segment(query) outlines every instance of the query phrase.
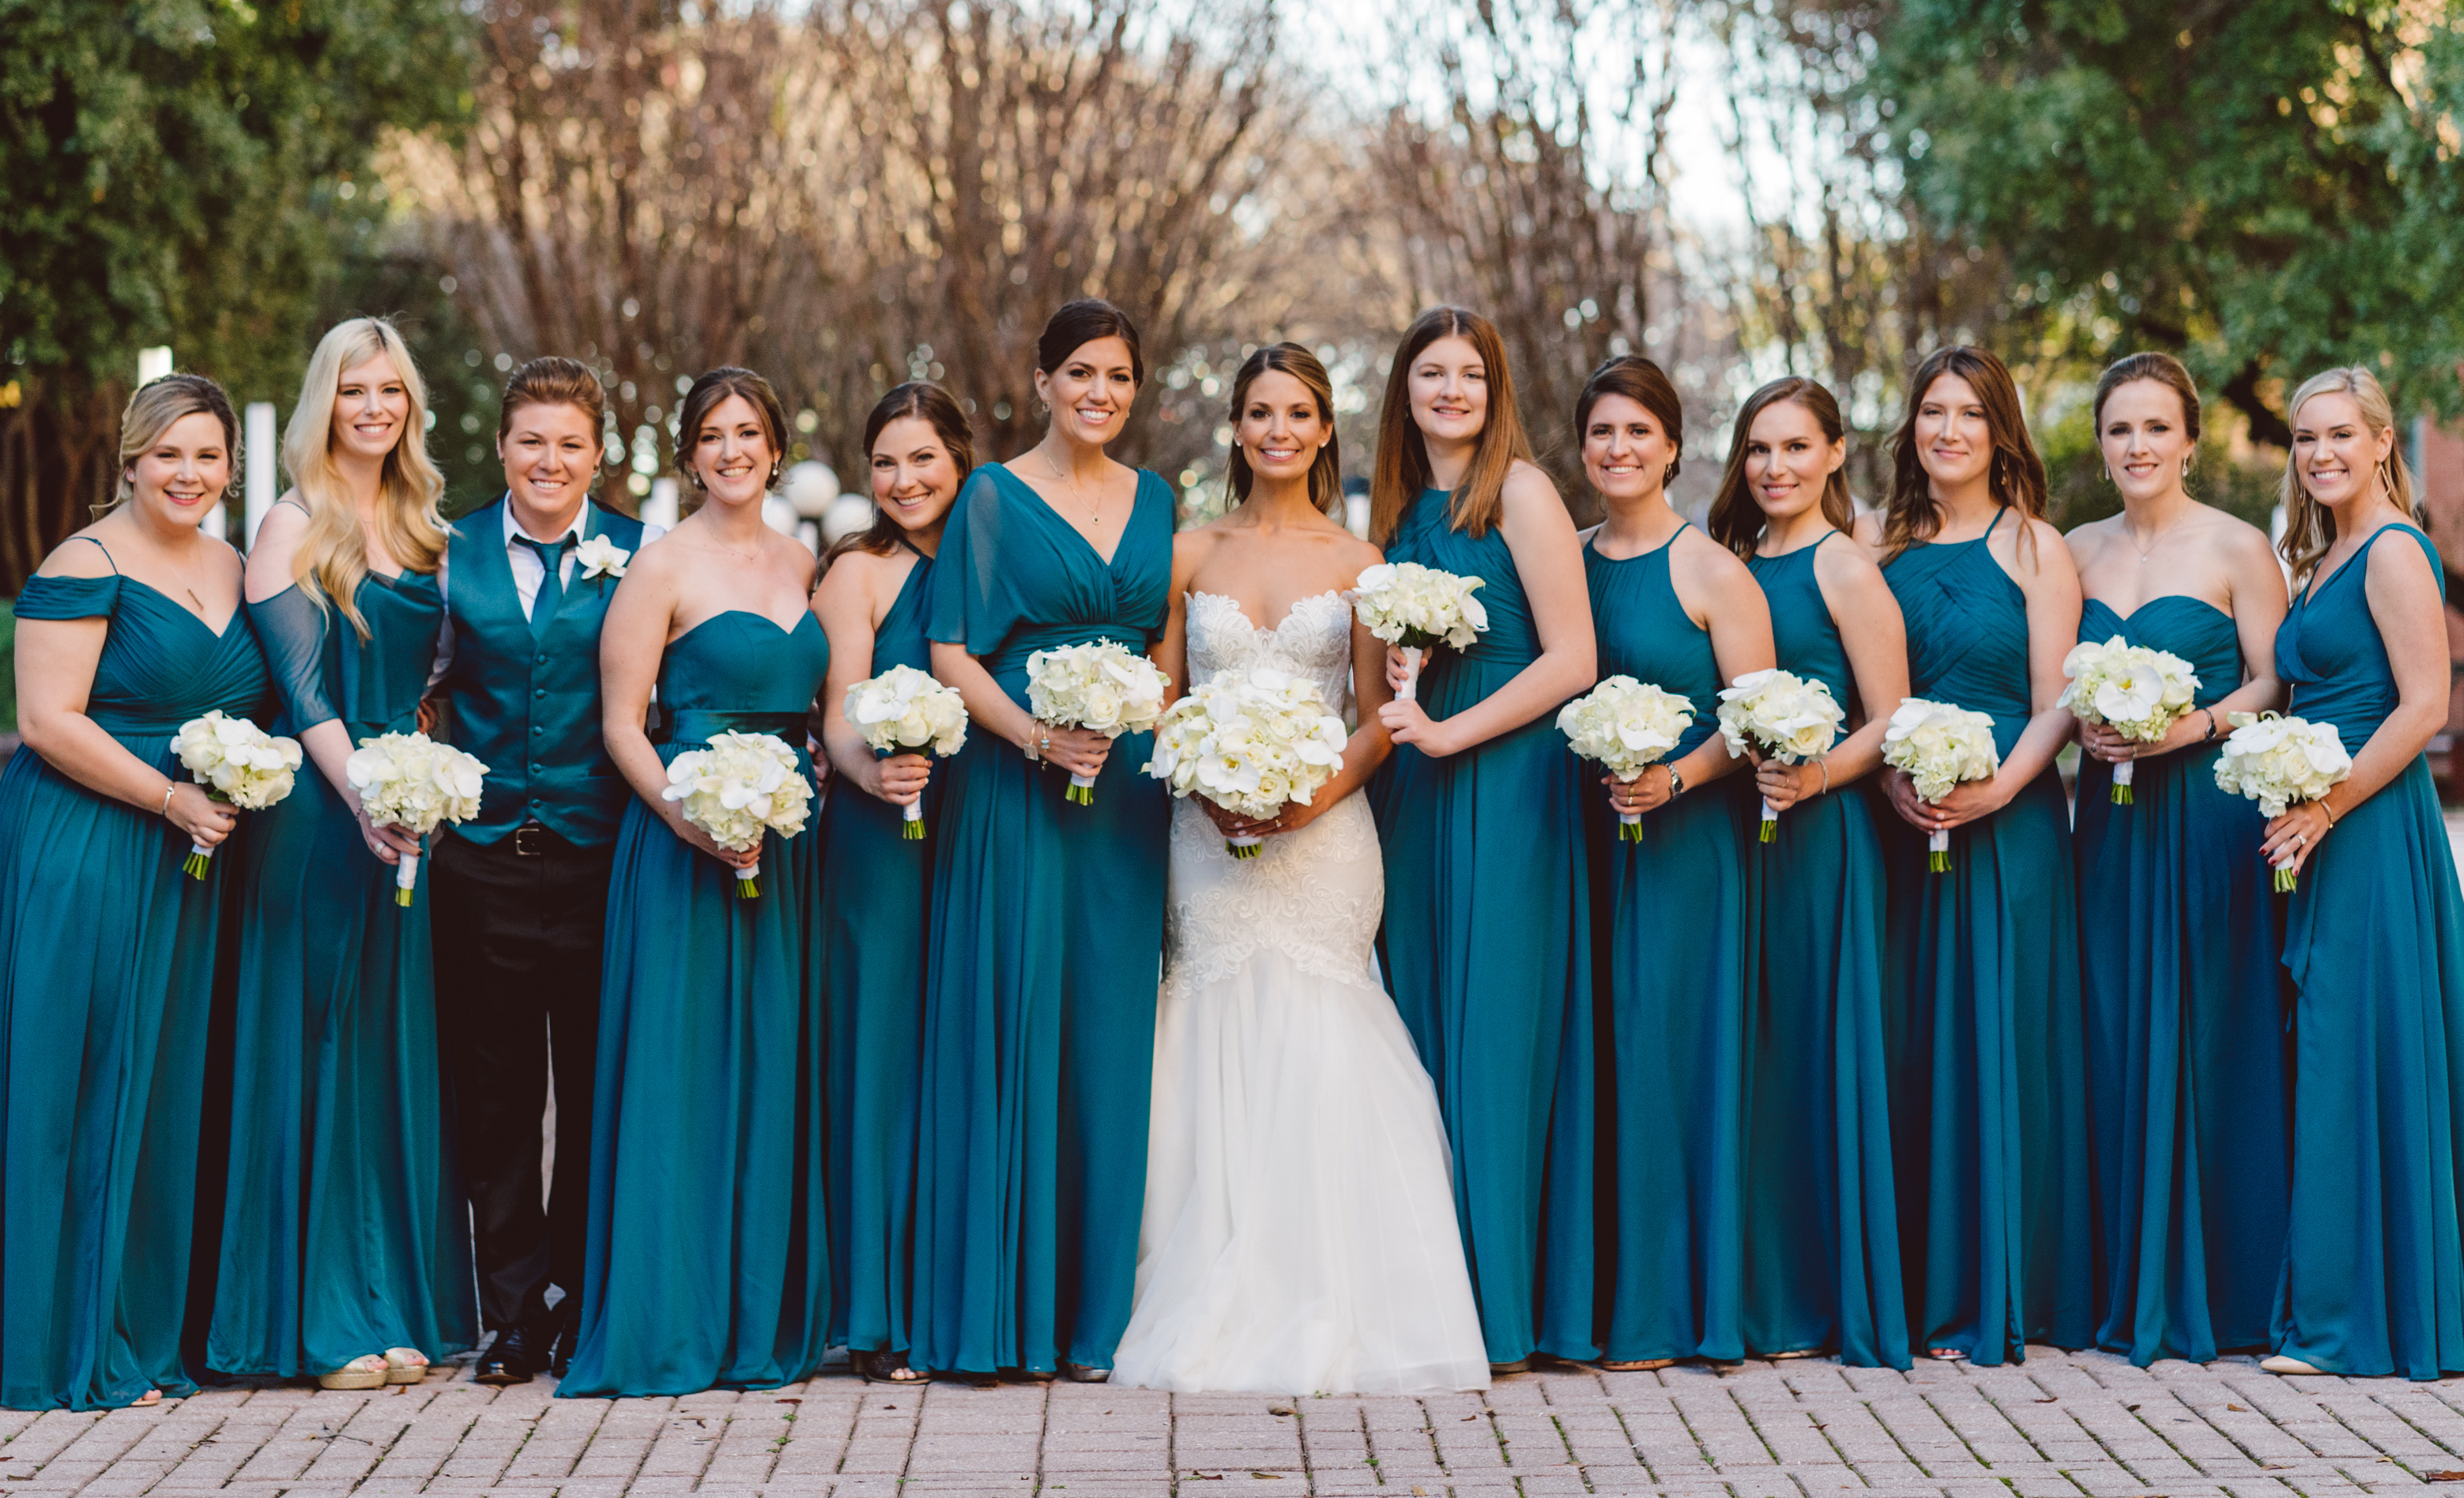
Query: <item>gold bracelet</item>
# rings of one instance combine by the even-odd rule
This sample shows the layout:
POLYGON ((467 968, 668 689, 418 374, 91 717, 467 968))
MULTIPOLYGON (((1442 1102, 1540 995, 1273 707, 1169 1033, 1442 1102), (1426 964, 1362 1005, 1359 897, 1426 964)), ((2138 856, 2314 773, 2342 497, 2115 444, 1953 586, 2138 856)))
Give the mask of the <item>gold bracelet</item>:
POLYGON ((2331 831, 2337 825, 2337 816, 2332 807, 2323 797, 2319 800, 2318 804, 2328 821, 2328 825, 2331 831))

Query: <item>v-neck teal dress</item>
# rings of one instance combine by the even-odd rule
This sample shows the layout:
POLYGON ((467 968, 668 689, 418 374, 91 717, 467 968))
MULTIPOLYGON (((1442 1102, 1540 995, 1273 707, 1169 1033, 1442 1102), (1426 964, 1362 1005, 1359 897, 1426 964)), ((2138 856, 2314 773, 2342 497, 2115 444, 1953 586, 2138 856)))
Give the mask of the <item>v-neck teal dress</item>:
MULTIPOLYGON (((979 730, 941 771, 927 965, 911 1362, 937 1372, 1056 1371, 1058 1361, 1108 1369, 1132 1310, 1145 1177, 1155 1024, 1162 953, 1169 808, 1165 786, 1144 773, 1153 735, 1128 734, 1113 742, 1088 806, 1067 803, 1067 774, 1029 762, 1007 740, 979 730)), ((1166 624, 1175 501, 1161 478, 1143 471, 1111 562, 1005 467, 978 468, 959 495, 934 568, 927 636, 963 648, 1023 708, 1033 651, 1103 639, 1143 654, 1166 624)))
MULTIPOLYGON (((764 836, 756 898, 738 897, 732 869, 683 842, 639 796, 627 803, 613 859, 604 960, 580 1336, 559 1397, 682 1395, 712 1388, 770 1388, 813 1375, 828 1343, 830 1286, 827 1184, 826 1046, 818 902, 823 840, 812 820, 795 837, 764 836)), ((806 715, 827 674, 827 636, 808 610, 785 629, 759 612, 734 608, 707 618, 666 646, 657 679, 663 764, 726 732, 769 734, 791 745, 808 776, 806 715)))
MULTIPOLYGON (((194 1391, 180 1350, 190 1279, 196 1173, 206 1081, 207 1028, 231 849, 228 839, 201 882, 182 873, 189 840, 159 814, 89 790, 21 746, 0 775, 0 1018, 7 1039, 0 1084, 0 1404, 14 1409, 120 1407, 157 1388, 172 1396, 194 1391)), ((181 723, 210 711, 266 721, 272 685, 253 634, 235 614, 219 635, 190 611, 139 580, 34 576, 14 604, 18 621, 107 618, 109 629, 87 699, 85 716, 141 760, 182 782, 189 779, 169 745, 181 723)))
MULTIPOLYGON (((2464 1167, 2464 899, 2426 755, 2372 796, 2344 811, 2306 863, 2288 904, 2284 960, 2296 988, 2289 1252, 2272 1332, 2275 1349, 2333 1374, 2433 1379, 2464 1369, 2464 1230, 2459 1230, 2458 1178, 2464 1167)), ((2399 703, 2395 680, 2366 593, 2366 566, 2376 546, 2419 544, 2444 587, 2438 554, 2427 536, 2408 524, 2383 526, 2348 561, 2296 600, 2275 641, 2278 674, 2290 685, 2290 713, 2335 726, 2347 752, 2358 753, 2399 703)))

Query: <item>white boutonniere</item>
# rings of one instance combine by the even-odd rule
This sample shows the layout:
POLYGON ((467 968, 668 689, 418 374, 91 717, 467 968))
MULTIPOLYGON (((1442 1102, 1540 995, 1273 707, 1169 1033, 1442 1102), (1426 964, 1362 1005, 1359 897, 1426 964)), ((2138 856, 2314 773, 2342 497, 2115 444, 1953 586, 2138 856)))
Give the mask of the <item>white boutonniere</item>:
POLYGON ((617 546, 604 534, 589 537, 581 541, 575 553, 576 561, 583 569, 582 575, 584 579, 610 576, 621 578, 625 575, 631 553, 617 546))

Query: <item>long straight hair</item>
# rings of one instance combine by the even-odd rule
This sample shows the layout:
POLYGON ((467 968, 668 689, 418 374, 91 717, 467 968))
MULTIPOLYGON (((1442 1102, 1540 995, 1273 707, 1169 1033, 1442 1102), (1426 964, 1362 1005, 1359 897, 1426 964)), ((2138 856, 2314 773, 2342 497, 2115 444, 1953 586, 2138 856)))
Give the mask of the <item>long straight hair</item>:
POLYGON ((294 578, 320 606, 338 606, 363 642, 371 633, 356 603, 357 588, 368 571, 368 553, 356 502, 332 458, 334 411, 342 374, 383 353, 390 361, 409 402, 404 427, 382 467, 376 526, 387 554, 408 572, 434 574, 446 548, 447 533, 438 509, 444 478, 427 452, 428 399, 423 379, 397 329, 385 319, 363 316, 337 324, 319 341, 303 381, 301 396, 285 429, 280 457, 311 519, 294 566, 294 578))
POLYGON ((1471 462, 1448 501, 1448 526, 1478 540, 1502 518, 1504 485, 1515 463, 1536 461, 1520 417, 1506 349, 1494 325, 1483 316, 1460 307, 1441 306, 1422 313, 1407 331, 1392 362, 1381 410, 1372 489, 1371 540, 1382 547, 1391 540, 1408 504, 1433 482, 1424 439, 1411 414, 1410 367, 1430 345, 1443 338, 1462 337, 1471 342, 1483 364, 1488 395, 1485 416, 1471 462))
MULTIPOLYGON (((2299 476, 2295 456, 2289 452, 2277 493, 2287 522, 2277 549, 2299 584, 2307 579, 2337 539, 2335 519, 2328 508, 2312 496, 2299 476)), ((2395 426, 2391 403, 2379 380, 2368 370, 2359 365, 2333 367, 2308 378, 2297 390, 2286 408, 2288 423, 2296 420, 2306 402, 2322 394, 2343 393, 2354 399, 2365 428, 2374 438, 2395 426)), ((2377 468, 2376 476, 2393 503, 2417 527, 2427 529, 2427 520, 2419 503, 2401 442, 2397 442, 2377 468)))
MULTIPOLYGON (((928 381, 900 384, 885 394, 869 414, 863 430, 859 457, 869 473, 876 441, 892 421, 918 417, 928 423, 952 455, 959 484, 963 486, 975 465, 972 430, 962 409, 946 388, 928 381)), ((871 524, 832 543, 824 557, 824 565, 853 550, 885 557, 896 553, 906 533, 888 511, 878 507, 871 524)))
MULTIPOLYGON (((1942 528, 1942 510, 1933 498, 1915 437, 1916 417, 1932 385, 1944 375, 1957 375, 1973 388, 1986 416, 1991 449, 1989 485, 1997 503, 2017 509, 2026 520, 2043 519, 2049 492, 2045 467, 2029 434, 2014 379, 2001 360, 1986 349, 1955 345, 1938 349, 1921 363, 1907 387, 1905 414, 1892 440, 1893 471, 1882 533, 1885 561, 1893 560, 1912 546, 1931 540, 1942 528)), ((2021 545, 2030 546, 2033 533, 2022 528, 2021 545)))
MULTIPOLYGON (((1272 369, 1290 375, 1308 390, 1329 433, 1308 474, 1309 499, 1321 513, 1339 517, 1343 507, 1339 446, 1334 428, 1334 407, 1331 377, 1317 357, 1301 344, 1286 341, 1259 348, 1246 359, 1235 377, 1229 404, 1229 419, 1237 430, 1250 387, 1259 377, 1272 369)), ((1228 484, 1236 503, 1246 500, 1255 477, 1243 450, 1235 442, 1227 466, 1228 484)))
MULTIPOLYGON (((1813 416, 1827 441, 1838 445, 1846 432, 1836 398, 1826 387, 1812 379, 1791 376, 1765 385, 1749 396, 1736 416, 1726 466, 1705 521, 1710 536, 1741 558, 1751 558, 1767 521, 1759 505, 1752 499, 1745 474, 1746 449, 1754 421, 1760 413, 1783 402, 1793 402, 1813 416)), ((1827 476, 1819 504, 1824 518, 1842 533, 1852 531, 1856 515, 1843 466, 1827 476)))

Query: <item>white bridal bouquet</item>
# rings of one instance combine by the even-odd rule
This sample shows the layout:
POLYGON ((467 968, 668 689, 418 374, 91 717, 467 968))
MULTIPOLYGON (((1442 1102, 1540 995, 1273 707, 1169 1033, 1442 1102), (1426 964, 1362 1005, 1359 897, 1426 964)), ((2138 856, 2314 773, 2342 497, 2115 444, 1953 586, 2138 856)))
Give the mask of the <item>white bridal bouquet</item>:
MULTIPOLYGON (((1991 715, 1927 699, 1906 698, 1893 714, 1884 737, 1883 761, 1908 774, 1921 800, 1937 804, 1959 782, 1991 779, 2000 767, 1991 715)), ((1937 830, 1928 835, 1928 870, 1936 874, 1949 870, 1948 830, 1937 830)))
MULTIPOLYGON (((249 719, 227 716, 217 709, 183 724, 170 745, 182 764, 212 799, 244 809, 266 809, 285 798, 295 787, 294 774, 303 763, 302 748, 296 738, 269 734, 249 719)), ((204 879, 214 849, 194 843, 182 867, 193 878, 204 879)))
MULTIPOLYGON (((1793 765, 1824 756, 1836 740, 1846 714, 1825 684, 1780 670, 1769 669, 1742 674, 1719 694, 1718 722, 1730 758, 1742 758, 1754 746, 1778 763, 1793 765)), ((1774 841, 1778 812, 1767 801, 1762 804, 1759 841, 1774 841)))
MULTIPOLYGON (((1028 659, 1029 710, 1038 721, 1080 728, 1111 738, 1154 729, 1163 712, 1168 684, 1163 672, 1149 660, 1108 639, 1035 652, 1028 659)), ((1073 774, 1066 800, 1091 806, 1093 779, 1073 774)))
MULTIPOLYGON (((2216 763, 2215 778, 2218 788, 2257 801, 2263 814, 2271 820, 2282 815, 2291 804, 2320 798, 2349 776, 2352 762, 2334 725, 2271 713, 2228 715, 2233 727, 2216 763)), ((2290 857, 2276 865, 2273 886, 2279 892, 2294 891, 2298 880, 2290 857)))
MULTIPOLYGON (((877 755, 889 756, 902 749, 924 750, 941 758, 955 754, 965 742, 968 719, 961 694, 922 671, 902 665, 848 687, 844 707, 847 718, 877 755)), ((921 840, 925 835, 920 799, 904 806, 903 839, 921 840)))
MULTIPOLYGON (((1630 782, 1672 749, 1692 722, 1693 715, 1688 699, 1622 674, 1604 679, 1590 693, 1569 703, 1558 715, 1557 725, 1577 756, 1598 761, 1617 782, 1630 782)), ((1640 813, 1620 813, 1619 841, 1641 841, 1640 813)))
MULTIPOLYGON (((1159 722, 1147 772, 1165 782, 1177 799, 1199 793, 1225 809, 1252 819, 1272 818, 1290 801, 1305 804, 1336 775, 1348 738, 1343 720, 1330 711, 1314 683, 1263 665, 1242 672, 1221 672, 1173 705, 1159 722)), ((1226 838, 1226 851, 1239 860, 1257 857, 1263 837, 1226 838)))
POLYGON ((1410 562, 1374 564, 1358 573, 1353 597, 1357 619, 1379 640, 1400 647, 1405 658, 1407 677, 1398 696, 1403 700, 1415 700, 1417 680, 1426 650, 1441 642, 1463 650, 1488 628, 1484 606, 1471 594, 1485 583, 1410 562))
MULTIPOLYGON (((2069 651, 2062 666, 2071 682, 2057 702, 2085 723, 2104 725, 2137 743, 2153 743, 2162 739, 2179 718, 2190 712, 2200 681, 2189 662, 2174 654, 2129 643, 2118 635, 2101 644, 2082 641, 2069 651)), ((2109 801, 2118 804, 2132 804, 2133 760, 2115 762, 2109 801)))
MULTIPOLYGON (((679 803, 682 815, 719 846, 734 852, 759 848, 767 830, 790 838, 805 828, 813 790, 791 747, 773 735, 725 732, 714 735, 706 748, 680 753, 670 764, 662 799, 679 803)), ((742 898, 759 898, 758 864, 736 870, 736 893, 742 898)))
MULTIPOLYGON (((391 733, 364 739, 346 761, 345 774, 372 825, 399 826, 423 840, 442 822, 461 823, 478 813, 486 765, 466 752, 435 742, 423 733, 391 733)), ((412 904, 420 854, 404 853, 397 862, 396 903, 406 908, 412 904)))

